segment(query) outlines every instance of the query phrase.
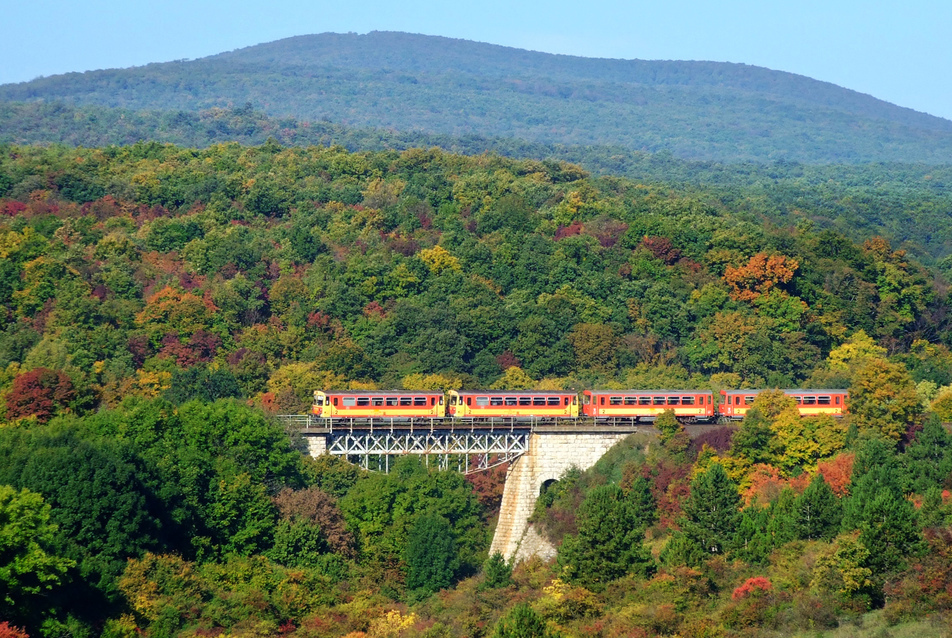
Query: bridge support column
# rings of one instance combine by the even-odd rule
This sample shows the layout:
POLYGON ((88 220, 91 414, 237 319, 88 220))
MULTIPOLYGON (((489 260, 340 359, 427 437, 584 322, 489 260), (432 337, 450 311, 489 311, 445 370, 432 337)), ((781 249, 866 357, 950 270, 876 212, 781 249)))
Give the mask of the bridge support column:
POLYGON ((316 458, 326 453, 327 453, 327 440, 326 436, 320 435, 310 435, 305 437, 307 444, 308 452, 310 456, 316 458))
POLYGON ((528 451, 512 463, 506 480, 500 514, 491 547, 490 553, 500 552, 505 558, 515 563, 537 554, 546 557, 554 555, 554 548, 530 528, 529 520, 543 484, 547 481, 559 479, 566 470, 573 466, 583 470, 590 468, 615 444, 628 436, 630 432, 536 432, 530 436, 528 451))

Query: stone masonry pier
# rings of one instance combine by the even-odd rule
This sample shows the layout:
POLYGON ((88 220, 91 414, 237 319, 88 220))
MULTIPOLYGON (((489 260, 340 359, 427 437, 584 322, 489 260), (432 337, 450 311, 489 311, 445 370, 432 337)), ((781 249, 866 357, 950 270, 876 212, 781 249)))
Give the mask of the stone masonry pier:
POLYGON ((536 428, 530 437, 528 451, 511 464, 505 485, 499 520, 495 531, 490 553, 500 552, 506 559, 514 563, 536 554, 545 557, 554 556, 556 550, 530 528, 529 520, 542 487, 546 481, 559 479, 566 470, 573 466, 583 470, 590 468, 613 446, 633 432, 650 429, 631 427, 571 427, 536 428))

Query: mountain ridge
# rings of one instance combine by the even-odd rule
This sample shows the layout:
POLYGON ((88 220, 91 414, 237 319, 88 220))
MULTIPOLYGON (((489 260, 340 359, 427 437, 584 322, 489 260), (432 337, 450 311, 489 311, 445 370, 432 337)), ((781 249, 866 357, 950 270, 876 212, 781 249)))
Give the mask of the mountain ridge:
POLYGON ((603 59, 534 52, 478 42, 395 32, 373 32, 366 34, 323 34, 292 37, 192 60, 55 76, 0 87, 0 102, 57 102, 131 109, 198 111, 213 108, 231 108, 249 102, 270 116, 334 122, 344 125, 442 134, 516 138, 547 143, 614 145, 645 152, 669 151, 682 158, 728 161, 771 161, 780 159, 816 163, 895 161, 952 163, 952 121, 894 105, 864 94, 796 74, 737 63, 603 59))

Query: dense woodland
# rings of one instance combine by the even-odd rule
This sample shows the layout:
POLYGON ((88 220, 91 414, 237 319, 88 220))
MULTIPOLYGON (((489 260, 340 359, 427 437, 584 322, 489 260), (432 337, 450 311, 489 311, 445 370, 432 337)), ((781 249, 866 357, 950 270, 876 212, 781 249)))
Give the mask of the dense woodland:
POLYGON ((324 34, 291 38, 205 58, 53 76, 0 87, 0 102, 59 102, 139 110, 196 112, 214 108, 231 108, 251 102, 273 117, 315 122, 326 120, 351 127, 370 127, 440 135, 512 138, 547 144, 610 145, 636 151, 668 151, 681 158, 726 161, 799 161, 813 163, 904 162, 952 163, 952 121, 892 105, 872 97, 797 75, 741 64, 703 62, 589 59, 540 53, 459 40, 401 33, 376 32, 368 34, 324 34))
MULTIPOLYGON (((273 141, 253 148, 232 143, 197 149, 151 143, 95 148, 0 146, 0 577, 0 631, 13 636, 522 636, 727 636, 824 630, 861 620, 872 609, 884 623, 944 621, 952 604, 952 440, 941 422, 952 420, 952 364, 948 280, 880 236, 855 241, 818 214, 783 215, 751 185, 734 184, 730 200, 718 189, 592 175, 568 162, 453 155, 436 149, 353 153, 339 147, 285 147, 273 141), (557 561, 509 565, 487 552, 504 473, 462 475, 428 470, 418 459, 404 459, 391 474, 371 474, 332 458, 310 459, 271 416, 305 411, 314 388, 766 388, 811 387, 850 388, 850 417, 802 419, 781 392, 764 392, 745 421, 693 437, 667 414, 656 422, 660 438, 629 438, 587 473, 572 471, 540 496, 534 523, 560 549, 557 561)), ((923 191, 892 191, 897 202, 923 191)))

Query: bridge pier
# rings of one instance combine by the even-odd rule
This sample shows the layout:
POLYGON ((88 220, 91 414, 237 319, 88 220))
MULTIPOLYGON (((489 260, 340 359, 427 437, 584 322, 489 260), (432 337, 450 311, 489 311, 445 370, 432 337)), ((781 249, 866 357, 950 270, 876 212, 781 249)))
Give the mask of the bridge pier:
POLYGON ((554 556, 555 549, 530 528, 529 520, 543 484, 547 481, 559 479, 570 467, 575 466, 582 470, 592 467, 610 448, 633 432, 636 428, 587 429, 573 428, 537 428, 529 438, 528 451, 511 464, 506 480, 500 514, 490 551, 501 553, 506 559, 515 563, 537 554, 545 557, 554 556))

